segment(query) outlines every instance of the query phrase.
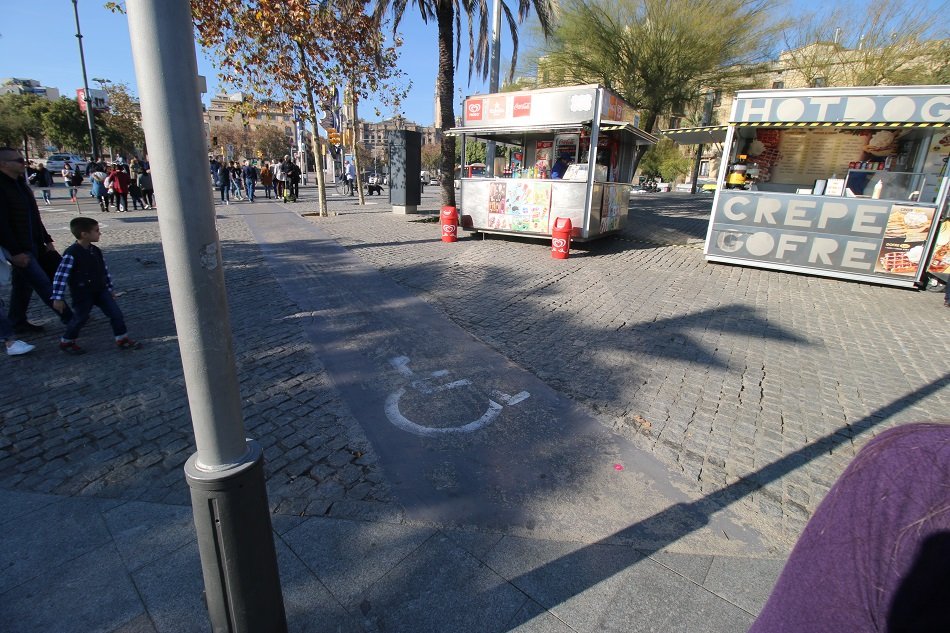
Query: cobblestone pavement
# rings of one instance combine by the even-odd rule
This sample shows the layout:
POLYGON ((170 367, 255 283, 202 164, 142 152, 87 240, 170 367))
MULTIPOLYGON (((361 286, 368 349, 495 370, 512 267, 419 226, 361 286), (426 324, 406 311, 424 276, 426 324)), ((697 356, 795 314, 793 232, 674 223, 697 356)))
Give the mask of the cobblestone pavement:
MULTIPOLYGON (((624 234, 577 247, 568 261, 551 260, 542 241, 464 236, 457 244, 442 244, 434 216, 393 216, 385 198, 368 198, 368 206, 331 196, 332 218, 311 218, 351 251, 425 299, 465 329, 551 385, 591 408, 616 429, 690 477, 697 491, 726 493, 765 521, 774 535, 790 544, 833 481, 862 444, 880 430, 913 420, 946 419, 950 404, 950 340, 939 336, 948 317, 941 295, 707 263, 701 251, 711 199, 672 194, 638 196, 624 234)), ((24 337, 39 347, 32 355, 8 359, 7 378, 0 389, 0 488, 176 503, 189 501, 181 466, 194 449, 155 213, 101 214, 86 200, 83 212, 103 221, 103 242, 132 334, 146 344, 139 352, 113 350, 107 320, 96 315, 82 333, 88 355, 68 358, 55 349, 59 324, 34 298, 30 319, 48 326, 46 335, 24 337)), ((302 317, 268 270, 242 219, 247 202, 217 209, 231 310, 231 319, 248 435, 265 443, 270 501, 276 513, 359 517, 398 512, 369 443, 332 386, 301 332, 302 317)), ((70 242, 66 226, 74 208, 44 208, 45 222, 61 248, 70 242)), ((305 216, 317 211, 311 188, 294 208, 305 216)), ((435 213, 439 205, 435 188, 427 188, 422 208, 435 213)))
MULTIPOLYGON (((155 211, 102 214, 90 200, 82 200, 82 212, 101 221, 103 246, 132 336, 145 344, 140 351, 115 350, 107 319, 95 310, 79 341, 89 352, 81 357, 65 356, 56 347, 61 327, 51 313, 34 297, 29 319, 47 327, 45 334, 22 336, 38 347, 31 355, 3 359, 7 364, 0 394, 0 487, 27 491, 182 504, 190 503, 182 467, 195 448, 155 211)), ((217 225, 222 245, 234 343, 247 432, 264 444, 270 502, 276 513, 360 517, 381 507, 390 508, 391 495, 363 433, 342 405, 302 332, 295 305, 286 298, 266 266, 243 221, 227 215, 234 207, 220 207, 217 225)), ((61 249, 71 242, 67 221, 77 214, 74 206, 43 207, 44 222, 61 249)))
MULTIPOLYGON (((950 338, 938 334, 946 329, 948 311, 942 307, 942 295, 705 262, 701 251, 712 198, 675 194, 637 196, 624 234, 576 247, 568 261, 552 261, 543 242, 512 238, 469 236, 452 245, 441 243, 435 217, 393 215, 383 199, 361 208, 349 200, 330 202, 337 216, 311 219, 359 256, 426 299, 463 327, 542 379, 611 420, 614 427, 689 476, 701 493, 726 492, 759 517, 785 542, 791 543, 835 479, 862 445, 881 430, 914 420, 947 420, 950 409, 950 338)), ((420 209, 438 210, 435 190, 428 190, 420 209)), ((313 211, 312 205, 300 205, 298 211, 313 211)))

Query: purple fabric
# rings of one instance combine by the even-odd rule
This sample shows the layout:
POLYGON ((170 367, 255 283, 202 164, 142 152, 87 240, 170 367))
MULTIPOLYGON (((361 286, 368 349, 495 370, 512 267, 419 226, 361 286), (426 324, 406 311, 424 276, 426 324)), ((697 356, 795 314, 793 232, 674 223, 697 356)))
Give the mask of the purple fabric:
POLYGON ((950 632, 950 424, 910 424, 883 432, 864 447, 830 490, 801 535, 767 603, 749 633, 900 632, 950 632))

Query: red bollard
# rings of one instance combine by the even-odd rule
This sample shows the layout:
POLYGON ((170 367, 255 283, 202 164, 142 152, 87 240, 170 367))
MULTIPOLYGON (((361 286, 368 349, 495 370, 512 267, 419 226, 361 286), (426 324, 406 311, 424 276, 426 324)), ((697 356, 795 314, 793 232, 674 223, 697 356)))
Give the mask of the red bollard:
POLYGON ((552 230, 552 235, 551 252, 552 258, 561 259, 567 259, 569 255, 572 230, 572 224, 570 218, 556 218, 552 230))
POLYGON ((457 231, 459 216, 455 207, 451 206, 442 206, 440 216, 442 232, 442 242, 457 242, 457 231))

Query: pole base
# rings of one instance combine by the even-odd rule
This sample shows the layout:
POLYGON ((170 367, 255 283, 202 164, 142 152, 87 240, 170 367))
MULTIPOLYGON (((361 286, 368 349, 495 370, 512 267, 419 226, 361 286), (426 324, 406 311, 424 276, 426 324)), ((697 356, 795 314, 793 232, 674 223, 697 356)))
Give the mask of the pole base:
POLYGON ((248 455, 245 462, 225 471, 210 473, 196 468, 197 454, 191 456, 185 466, 186 479, 190 489, 210 620, 214 633, 286 633, 287 626, 265 485, 263 451, 258 443, 248 439, 248 455))
POLYGON ((417 213, 418 205, 393 205, 392 208, 394 214, 413 214, 417 213))

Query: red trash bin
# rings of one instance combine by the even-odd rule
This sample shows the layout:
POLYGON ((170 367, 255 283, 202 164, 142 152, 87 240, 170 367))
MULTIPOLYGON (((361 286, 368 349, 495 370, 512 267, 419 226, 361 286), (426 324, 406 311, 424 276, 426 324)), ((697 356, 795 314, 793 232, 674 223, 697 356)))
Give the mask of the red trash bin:
POLYGON ((567 259, 569 255, 572 230, 572 221, 568 218, 559 218, 555 219, 554 225, 552 229, 552 233, 551 252, 552 258, 561 259, 567 259))
POLYGON ((442 234, 441 238, 443 242, 457 242, 457 232, 459 217, 458 213, 455 207, 451 206, 442 206, 440 216, 442 234))

